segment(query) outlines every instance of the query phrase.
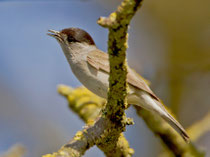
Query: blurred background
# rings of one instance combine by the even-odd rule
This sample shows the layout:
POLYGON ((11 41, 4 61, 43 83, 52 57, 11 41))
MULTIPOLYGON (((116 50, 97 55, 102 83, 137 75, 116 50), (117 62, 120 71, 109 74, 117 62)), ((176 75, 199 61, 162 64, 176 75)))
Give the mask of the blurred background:
MULTIPOLYGON (((79 27, 88 31, 94 39, 99 48, 106 51, 107 47, 107 30, 97 25, 96 21, 101 16, 108 16, 122 1, 99 0, 0 0, 0 154, 6 151, 13 145, 17 143, 23 144, 27 151, 25 157, 35 157, 58 150, 61 146, 70 140, 78 130, 81 130, 84 123, 73 113, 68 108, 66 100, 57 93, 56 88, 58 84, 64 84, 76 87, 81 85, 73 75, 58 43, 53 39, 45 34, 48 29, 60 30, 69 27, 79 27)), ((129 32, 128 62, 130 66, 151 82, 151 87, 155 92, 173 111, 177 116, 180 122, 187 128, 207 114, 210 108, 210 17, 210 0, 197 1, 195 0, 176 1, 160 0, 145 0, 142 7, 138 12, 132 21, 129 32)), ((134 117, 135 125, 127 127, 125 134, 132 148, 135 149, 135 157, 144 156, 151 157, 156 156, 161 151, 162 147, 159 139, 155 137, 140 118, 136 116, 135 110, 132 107, 127 110, 128 117, 134 117)), ((207 151, 207 156, 210 156, 210 133, 207 133, 198 140, 196 144, 203 147, 207 151)), ((95 147, 87 151, 85 157, 95 156, 100 157, 105 156, 95 147)))

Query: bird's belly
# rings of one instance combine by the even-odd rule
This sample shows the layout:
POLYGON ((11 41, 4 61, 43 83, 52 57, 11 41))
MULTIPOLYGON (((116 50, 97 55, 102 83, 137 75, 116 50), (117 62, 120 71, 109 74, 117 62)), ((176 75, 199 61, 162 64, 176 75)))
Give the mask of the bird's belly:
POLYGON ((95 94, 101 97, 106 99, 107 98, 108 84, 109 86, 108 79, 108 74, 102 71, 98 70, 94 68, 90 65, 85 62, 79 64, 83 64, 84 66, 78 65, 73 65, 78 67, 71 68, 73 69, 72 70, 75 75, 82 84, 88 89, 95 94), (85 63, 86 65, 84 65, 85 63), (84 68, 81 68, 82 67, 84 68))

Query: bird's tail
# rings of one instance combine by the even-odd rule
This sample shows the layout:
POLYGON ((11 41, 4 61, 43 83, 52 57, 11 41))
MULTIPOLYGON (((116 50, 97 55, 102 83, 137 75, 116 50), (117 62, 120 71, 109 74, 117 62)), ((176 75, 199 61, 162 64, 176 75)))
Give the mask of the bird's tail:
POLYGON ((163 110, 160 112, 161 111, 156 109, 156 112, 159 112, 159 115, 171 125, 169 126, 171 126, 181 135, 184 140, 188 143, 190 142, 190 138, 185 130, 179 122, 166 110, 163 104, 159 101, 155 100, 155 103, 163 110))
MULTIPOLYGON (((152 97, 147 93, 146 92, 138 91, 138 99, 135 100, 133 104, 135 104, 144 108, 150 111, 155 112, 159 115, 171 125, 182 137, 187 143, 188 141, 189 143, 190 139, 188 135, 185 130, 177 120, 171 115, 169 113, 165 108, 161 101, 157 100, 152 97), (138 103, 135 103, 136 102, 138 103)), ((130 98, 131 100, 131 97, 130 98)), ((129 101, 129 98, 128 99, 129 101)), ((132 105, 132 102, 131 103, 132 105)))
POLYGON ((182 137, 188 144, 190 141, 190 139, 187 133, 180 123, 173 117, 167 112, 167 114, 165 115, 161 115, 161 117, 169 123, 182 137))
POLYGON ((155 103, 163 110, 161 111, 156 109, 158 108, 154 108, 156 112, 159 112, 159 115, 171 125, 169 126, 171 126, 181 135, 184 140, 188 143, 190 142, 190 138, 185 130, 179 122, 166 110, 163 104, 159 101, 155 100, 155 103))

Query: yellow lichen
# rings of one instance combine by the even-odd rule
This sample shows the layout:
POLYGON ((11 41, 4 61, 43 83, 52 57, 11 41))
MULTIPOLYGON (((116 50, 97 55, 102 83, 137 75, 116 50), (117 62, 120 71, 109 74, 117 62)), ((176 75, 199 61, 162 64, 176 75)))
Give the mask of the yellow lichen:
POLYGON ((54 154, 48 154, 41 156, 44 157, 57 157, 57 153, 52 153, 54 154))
POLYGON ((74 137, 74 140, 82 140, 83 136, 83 132, 82 131, 78 131, 74 137))

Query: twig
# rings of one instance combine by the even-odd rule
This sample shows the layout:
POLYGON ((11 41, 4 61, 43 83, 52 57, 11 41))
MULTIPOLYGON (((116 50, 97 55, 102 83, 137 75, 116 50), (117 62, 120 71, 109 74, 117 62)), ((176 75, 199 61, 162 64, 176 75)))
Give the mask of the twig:
MULTIPOLYGON (((204 156, 204 152, 200 150, 191 143, 186 143, 174 129, 160 117, 152 113, 137 106, 135 106, 137 113, 140 117, 142 117, 146 124, 155 135, 159 137, 162 141, 165 147, 170 151, 176 156, 183 157, 191 156, 196 157, 202 157, 204 156)), ((167 153, 168 156, 171 153, 167 153)), ((163 155, 164 154, 159 155, 162 157, 163 155)))

